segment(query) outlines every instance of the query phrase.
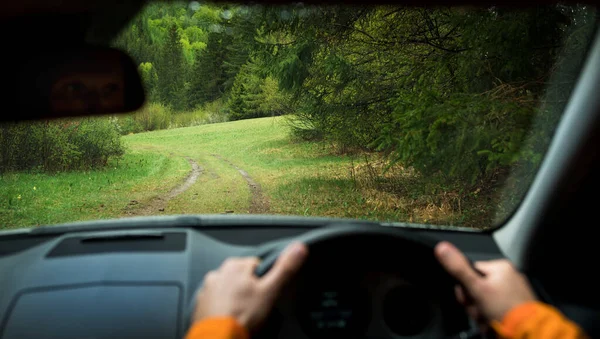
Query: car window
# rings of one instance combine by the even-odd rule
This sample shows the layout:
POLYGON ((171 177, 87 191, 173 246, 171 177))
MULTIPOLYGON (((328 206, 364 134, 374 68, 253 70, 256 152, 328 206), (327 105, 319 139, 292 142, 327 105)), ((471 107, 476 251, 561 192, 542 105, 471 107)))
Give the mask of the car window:
POLYGON ((110 116, 1 124, 0 132, 0 229, 132 216, 183 214, 268 214, 337 217, 487 229, 502 224, 523 198, 539 166, 580 72, 595 26, 595 9, 586 5, 550 5, 515 9, 500 7, 312 6, 307 5, 269 6, 150 1, 111 43, 132 57, 144 82, 148 102, 136 113, 110 116))

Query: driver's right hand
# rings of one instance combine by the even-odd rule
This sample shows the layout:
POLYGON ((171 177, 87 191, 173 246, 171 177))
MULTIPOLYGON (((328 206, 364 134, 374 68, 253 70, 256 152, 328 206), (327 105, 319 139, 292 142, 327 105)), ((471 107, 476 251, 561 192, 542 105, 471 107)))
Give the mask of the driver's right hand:
POLYGON ((506 314, 515 307, 530 301, 535 301, 536 297, 526 277, 515 269, 513 265, 507 260, 495 260, 475 263, 474 265, 483 275, 475 271, 463 253, 450 243, 441 241, 435 248, 435 255, 445 269, 461 283, 456 286, 456 296, 459 302, 465 306, 468 313, 472 318, 484 323, 495 321, 501 322, 506 314))

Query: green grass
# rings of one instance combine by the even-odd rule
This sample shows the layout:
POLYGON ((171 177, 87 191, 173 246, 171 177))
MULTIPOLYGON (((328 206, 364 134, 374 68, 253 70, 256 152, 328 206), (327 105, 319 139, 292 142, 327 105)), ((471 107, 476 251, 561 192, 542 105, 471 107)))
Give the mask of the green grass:
POLYGON ((189 190, 169 202, 168 211, 174 213, 222 213, 231 209, 236 213, 247 213, 250 199, 249 191, 245 181, 235 169, 211 155, 217 154, 243 169, 261 186, 270 203, 269 214, 283 214, 364 218, 382 220, 395 220, 406 219, 406 214, 402 210, 369 208, 369 203, 361 190, 356 188, 350 177, 351 160, 349 156, 332 155, 329 146, 319 142, 296 142, 290 139, 287 121, 283 117, 255 119, 129 135, 125 139, 129 147, 140 150, 153 150, 160 153, 173 152, 181 156, 189 156, 198 162, 205 170, 198 183, 189 190))
POLYGON ((247 213, 250 194, 245 181, 238 172, 234 168, 210 155, 203 155, 193 157, 204 169, 203 173, 195 184, 189 190, 169 201, 167 212, 173 214, 186 214, 190 213, 201 214, 207 214, 224 213, 231 210, 235 213, 247 213))
POLYGON ((50 174, 46 173, 13 173, 0 176, 0 228, 8 228, 60 223, 74 221, 121 217, 123 210, 132 199, 143 202, 162 192, 166 192, 186 175, 189 165, 185 159, 153 153, 133 151, 117 162, 112 162, 108 167, 101 170, 50 174))
POLYGON ((330 145, 323 142, 301 142, 290 139, 287 119, 280 117, 247 120, 157 131, 129 135, 122 137, 128 149, 124 159, 104 169, 95 171, 48 174, 14 173, 0 176, 0 197, 3 201, 0 211, 0 223, 5 228, 127 216, 131 215, 130 201, 136 200, 141 207, 180 184, 191 169, 186 157, 195 160, 203 170, 196 183, 187 190, 167 202, 163 211, 153 209, 150 213, 175 214, 249 213, 252 195, 246 181, 239 172, 226 161, 244 170, 253 180, 261 185, 263 195, 268 201, 268 214, 342 217, 379 220, 421 222, 443 224, 468 224, 463 219, 468 212, 458 200, 459 212, 456 207, 456 195, 452 192, 442 192, 432 195, 425 194, 423 188, 427 178, 421 178, 403 169, 391 171, 382 176, 383 161, 376 155, 370 155, 371 167, 346 155, 335 155, 330 145))

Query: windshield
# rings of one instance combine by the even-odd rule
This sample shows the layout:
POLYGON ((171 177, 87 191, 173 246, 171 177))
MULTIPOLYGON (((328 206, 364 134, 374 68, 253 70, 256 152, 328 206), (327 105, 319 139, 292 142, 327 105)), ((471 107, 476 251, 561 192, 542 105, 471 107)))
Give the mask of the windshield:
POLYGON ((148 103, 134 114, 2 124, 0 130, 0 229, 132 216, 184 214, 268 214, 335 217, 467 227, 485 229, 502 223, 518 205, 536 173, 579 74, 586 50, 595 28, 595 10, 585 5, 560 5, 515 9, 492 7, 417 8, 394 6, 366 7, 293 5, 286 7, 200 3, 196 2, 149 3, 113 41, 113 46, 122 49, 134 59, 144 83, 148 103))

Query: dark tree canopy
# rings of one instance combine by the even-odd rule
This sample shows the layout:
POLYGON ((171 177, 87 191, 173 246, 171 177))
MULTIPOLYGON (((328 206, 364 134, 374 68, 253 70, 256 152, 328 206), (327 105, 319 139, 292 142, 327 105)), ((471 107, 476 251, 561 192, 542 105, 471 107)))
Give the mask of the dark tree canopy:
POLYGON ((180 4, 155 3, 150 5, 117 40, 116 44, 129 51, 140 64, 151 98, 178 111, 200 109, 217 100, 224 103, 223 112, 232 120, 287 114, 291 114, 294 134, 304 138, 323 138, 346 150, 372 151, 386 153, 390 164, 399 163, 413 168, 426 175, 435 175, 445 182, 471 183, 493 179, 508 166, 527 168, 530 173, 537 167, 575 80, 594 25, 595 13, 588 7, 556 5, 514 10, 494 7, 416 8, 397 6, 361 7, 339 6, 315 7, 303 6, 273 7, 203 4, 193 8, 180 4))

